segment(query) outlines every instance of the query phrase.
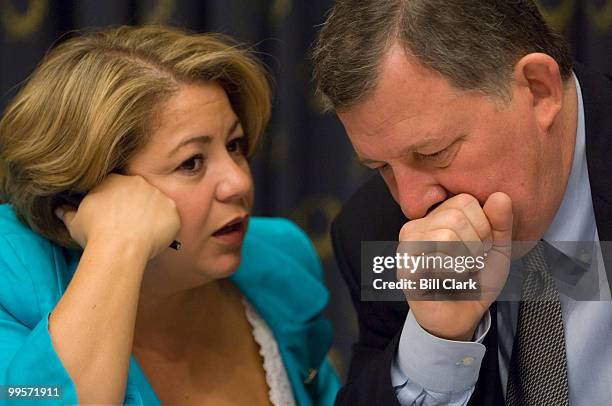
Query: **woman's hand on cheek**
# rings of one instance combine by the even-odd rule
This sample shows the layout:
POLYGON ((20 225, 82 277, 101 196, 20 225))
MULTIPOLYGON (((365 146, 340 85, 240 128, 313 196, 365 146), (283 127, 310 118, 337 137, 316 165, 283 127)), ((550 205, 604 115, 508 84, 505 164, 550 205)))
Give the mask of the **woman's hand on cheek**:
POLYGON ((174 201, 139 176, 127 176, 111 174, 102 183, 87 194, 77 209, 69 206, 62 206, 56 212, 66 226, 72 238, 82 247, 92 243, 109 244, 116 244, 119 249, 135 249, 149 261, 169 246, 180 229, 180 217, 174 201))

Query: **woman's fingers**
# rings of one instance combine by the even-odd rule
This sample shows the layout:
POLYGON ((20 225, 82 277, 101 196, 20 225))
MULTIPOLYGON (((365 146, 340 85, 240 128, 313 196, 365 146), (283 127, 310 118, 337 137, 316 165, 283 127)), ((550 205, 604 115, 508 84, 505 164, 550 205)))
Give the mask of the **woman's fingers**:
POLYGON ((57 207, 55 210, 55 215, 61 220, 62 220, 68 229, 74 218, 76 214, 76 210, 73 206, 64 205, 57 207))
POLYGON ((57 208, 55 214, 62 220, 74 241, 84 248, 89 240, 107 241, 120 239, 141 248, 149 260, 169 246, 180 229, 180 217, 175 202, 141 176, 127 176, 111 174, 99 185, 86 194, 77 208, 69 204, 63 204, 57 208))

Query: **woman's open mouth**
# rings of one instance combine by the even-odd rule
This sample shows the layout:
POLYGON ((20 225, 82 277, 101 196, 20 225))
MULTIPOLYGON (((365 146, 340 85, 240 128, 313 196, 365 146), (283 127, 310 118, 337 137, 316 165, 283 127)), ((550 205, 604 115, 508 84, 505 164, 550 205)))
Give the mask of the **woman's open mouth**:
POLYGON ((245 235, 248 216, 242 216, 236 218, 232 220, 212 234, 219 242, 230 245, 236 245, 241 243, 245 235))

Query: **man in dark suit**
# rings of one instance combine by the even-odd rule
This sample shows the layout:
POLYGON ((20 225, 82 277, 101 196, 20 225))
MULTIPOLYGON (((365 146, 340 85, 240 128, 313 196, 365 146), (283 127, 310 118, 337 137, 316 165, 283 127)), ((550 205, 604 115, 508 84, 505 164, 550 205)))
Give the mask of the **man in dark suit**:
MULTIPOLYGON (((612 80, 573 64, 565 42, 546 25, 532 0, 502 1, 468 0, 338 0, 324 25, 314 52, 315 80, 330 109, 338 114, 361 162, 380 172, 348 201, 331 228, 337 259, 358 313, 359 338, 353 349, 348 381, 336 402, 348 405, 442 404, 501 405, 571 405, 612 404, 612 344, 604 338, 612 329, 612 307, 609 301, 581 302, 558 292, 553 278, 543 276, 550 292, 544 306, 495 301, 495 297, 468 301, 427 301, 371 302, 361 300, 360 241, 480 241, 494 256, 515 260, 525 255, 524 273, 550 276, 552 272, 537 252, 511 252, 511 241, 528 241, 603 241, 612 240, 612 80)), ((612 279, 612 257, 604 250, 594 250, 583 265, 590 272, 599 272, 603 298, 609 297, 612 279), (597 266, 592 258, 602 258, 606 266, 597 266)), ((555 247, 567 260, 581 260, 576 253, 555 247)), ((497 281, 500 290, 506 281, 507 270, 497 281)))

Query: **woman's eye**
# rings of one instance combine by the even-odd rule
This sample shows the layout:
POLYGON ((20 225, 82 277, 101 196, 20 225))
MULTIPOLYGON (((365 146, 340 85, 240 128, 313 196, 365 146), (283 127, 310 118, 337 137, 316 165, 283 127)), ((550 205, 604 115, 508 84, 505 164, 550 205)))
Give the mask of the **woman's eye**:
POLYGON ((248 151, 248 141, 246 137, 242 136, 242 137, 235 138, 227 143, 227 150, 231 153, 238 153, 246 156, 248 151))
POLYGON ((202 167, 204 159, 203 155, 197 154, 199 155, 195 155, 182 163, 178 168, 179 170, 189 172, 195 172, 199 171, 202 167))

